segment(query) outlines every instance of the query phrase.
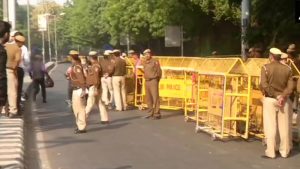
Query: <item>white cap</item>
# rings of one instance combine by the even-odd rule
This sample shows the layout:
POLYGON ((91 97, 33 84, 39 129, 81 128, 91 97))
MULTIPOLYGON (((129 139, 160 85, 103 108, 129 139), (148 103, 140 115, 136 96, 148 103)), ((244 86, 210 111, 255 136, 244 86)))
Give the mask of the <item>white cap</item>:
POLYGON ((95 51, 90 51, 89 54, 89 56, 93 56, 97 55, 97 52, 95 51))
POLYGON ((284 53, 281 54, 281 59, 287 59, 288 58, 288 54, 284 53))
POLYGON ((143 53, 143 54, 150 53, 151 53, 151 50, 150 49, 146 49, 143 53))
POLYGON ((280 49, 276 48, 272 48, 268 51, 272 54, 277 55, 281 55, 282 53, 280 49))
POLYGON ((104 53, 104 55, 108 55, 112 54, 112 51, 110 50, 105 50, 104 53))

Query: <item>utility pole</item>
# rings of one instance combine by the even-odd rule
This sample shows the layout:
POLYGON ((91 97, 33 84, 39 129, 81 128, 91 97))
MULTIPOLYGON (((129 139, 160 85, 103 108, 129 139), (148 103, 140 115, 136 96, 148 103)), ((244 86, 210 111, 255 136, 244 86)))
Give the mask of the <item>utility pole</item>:
POLYGON ((30 7, 29 0, 27 0, 27 34, 28 38, 27 36, 28 41, 27 39, 28 43, 28 50, 31 54, 31 37, 30 22, 30 7))
POLYGON ((247 28, 249 24, 250 20, 250 4, 249 0, 242 0, 241 6, 242 10, 241 19, 241 52, 242 58, 244 61, 247 60, 247 54, 246 50, 248 46, 248 44, 246 40, 245 40, 247 32, 247 28))
POLYGON ((184 34, 183 30, 183 26, 181 24, 180 31, 181 34, 180 35, 181 49, 181 54, 182 58, 184 54, 184 47, 183 38, 184 40, 183 34, 184 34))
POLYGON ((4 21, 8 21, 8 0, 3 0, 3 19, 4 21))
POLYGON ((43 50, 42 48, 43 52, 42 50, 43 56, 43 63, 45 63, 45 41, 44 32, 46 31, 41 31, 42 35, 42 46, 43 50))
POLYGON ((51 46, 51 41, 50 30, 50 26, 49 22, 50 18, 49 20, 50 15, 47 15, 47 25, 48 39, 49 54, 50 63, 52 61, 52 57, 51 46))
POLYGON ((12 30, 15 30, 16 28, 16 0, 11 0, 7 1, 8 3, 8 21, 10 22, 12 30))
POLYGON ((56 60, 55 58, 56 61, 56 65, 58 61, 58 58, 57 45, 58 47, 57 42, 57 18, 55 14, 54 16, 54 31, 55 35, 54 33, 55 38, 54 36, 55 40, 54 38, 55 42, 55 56, 56 60))

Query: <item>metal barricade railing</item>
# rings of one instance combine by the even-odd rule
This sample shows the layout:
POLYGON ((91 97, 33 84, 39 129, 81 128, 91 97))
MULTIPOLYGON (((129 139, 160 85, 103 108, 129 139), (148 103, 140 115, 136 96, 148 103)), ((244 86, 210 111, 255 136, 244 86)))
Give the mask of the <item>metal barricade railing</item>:
POLYGON ((219 59, 211 58, 213 59, 208 59, 198 67, 198 102, 196 130, 197 131, 201 130, 211 134, 213 138, 218 138, 223 139, 229 137, 234 137, 238 136, 246 139, 248 136, 250 93, 250 77, 242 61, 237 58, 225 58, 219 59))

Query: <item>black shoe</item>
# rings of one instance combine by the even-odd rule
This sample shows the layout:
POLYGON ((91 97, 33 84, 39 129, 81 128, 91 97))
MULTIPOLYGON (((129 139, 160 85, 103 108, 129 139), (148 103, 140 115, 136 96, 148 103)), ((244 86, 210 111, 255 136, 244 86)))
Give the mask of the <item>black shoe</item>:
POLYGON ((153 115, 148 115, 141 118, 148 119, 149 119, 153 117, 153 115))
POLYGON ((100 123, 104 125, 107 125, 111 122, 107 121, 101 121, 100 123))
POLYGON ((43 103, 47 103, 47 101, 45 100, 43 100, 43 103))
POLYGON ((81 134, 86 133, 86 130, 81 130, 77 129, 75 132, 75 134, 81 134))
POLYGON ((261 158, 266 159, 275 159, 275 156, 274 158, 264 155, 262 155, 261 158))

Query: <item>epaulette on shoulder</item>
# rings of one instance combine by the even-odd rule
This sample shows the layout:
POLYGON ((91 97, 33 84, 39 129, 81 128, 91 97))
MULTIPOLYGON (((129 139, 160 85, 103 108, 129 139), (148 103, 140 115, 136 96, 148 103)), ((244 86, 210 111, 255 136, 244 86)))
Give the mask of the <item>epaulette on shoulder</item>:
POLYGON ((292 70, 291 66, 284 64, 282 65, 286 66, 289 70, 292 70))

